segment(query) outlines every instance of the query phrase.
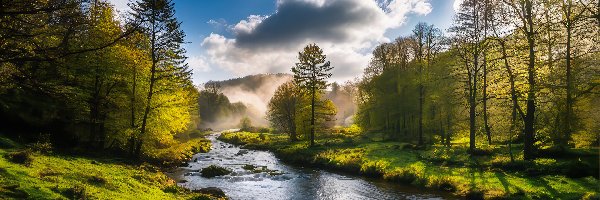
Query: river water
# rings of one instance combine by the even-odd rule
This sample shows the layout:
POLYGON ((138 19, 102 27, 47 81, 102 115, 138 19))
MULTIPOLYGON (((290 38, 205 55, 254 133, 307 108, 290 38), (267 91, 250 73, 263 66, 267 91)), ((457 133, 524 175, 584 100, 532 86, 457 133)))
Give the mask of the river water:
POLYGON ((179 181, 181 186, 191 189, 198 189, 208 187, 217 187, 223 190, 230 199, 255 199, 259 200, 302 199, 359 200, 368 199, 452 199, 449 195, 422 189, 385 182, 380 180, 373 180, 347 174, 334 173, 319 169, 308 167, 300 167, 284 164, 270 152, 241 149, 234 145, 217 140, 218 132, 206 137, 212 141, 212 150, 208 153, 201 153, 194 155, 188 166, 179 168, 170 175, 179 181), (202 177, 198 171, 210 165, 218 165, 234 171, 229 175, 207 178, 202 177), (277 170, 276 173, 253 173, 242 168, 245 165, 263 166, 270 170, 277 170))

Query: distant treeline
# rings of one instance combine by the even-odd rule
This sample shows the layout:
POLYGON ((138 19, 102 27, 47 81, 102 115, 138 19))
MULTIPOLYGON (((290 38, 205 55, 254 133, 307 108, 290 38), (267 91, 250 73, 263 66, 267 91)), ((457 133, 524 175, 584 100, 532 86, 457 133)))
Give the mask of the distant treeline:
POLYGON ((549 147, 579 147, 598 145, 600 129, 599 91, 600 79, 599 18, 596 1, 532 1, 464 0, 455 18, 454 23, 447 36, 431 24, 420 23, 412 30, 413 34, 400 37, 393 41, 379 45, 373 52, 373 57, 358 85, 356 122, 366 130, 386 132, 390 139, 412 141, 421 145, 437 143, 449 145, 452 139, 466 138, 472 152, 481 143, 503 143, 524 142, 524 159, 534 158, 536 149, 549 147))

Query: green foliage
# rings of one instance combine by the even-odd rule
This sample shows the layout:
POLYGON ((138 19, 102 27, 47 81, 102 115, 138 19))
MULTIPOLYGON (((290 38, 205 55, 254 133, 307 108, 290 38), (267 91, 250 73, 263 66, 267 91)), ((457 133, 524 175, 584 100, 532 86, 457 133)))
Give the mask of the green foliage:
POLYGON ((252 127, 252 123, 250 119, 251 118, 245 117, 243 117, 240 121, 240 122, 239 126, 241 131, 247 131, 252 127))
POLYGON ((310 109, 310 116, 301 116, 297 117, 295 122, 297 128, 301 128, 301 131, 296 131, 302 134, 302 129, 306 129, 305 122, 309 121, 310 139, 312 145, 314 145, 316 128, 318 128, 317 116, 335 115, 335 108, 329 99, 320 103, 320 97, 317 96, 327 87, 327 79, 333 75, 329 72, 333 69, 329 61, 326 61, 326 57, 323 53, 322 49, 315 44, 309 44, 302 51, 298 53, 298 58, 299 62, 292 67, 292 71, 294 74, 294 83, 310 96, 310 103, 306 106, 301 105, 298 111, 303 114, 308 113, 308 109, 310 109), (322 108, 327 111, 333 110, 333 114, 328 112, 319 112, 317 106, 322 108))

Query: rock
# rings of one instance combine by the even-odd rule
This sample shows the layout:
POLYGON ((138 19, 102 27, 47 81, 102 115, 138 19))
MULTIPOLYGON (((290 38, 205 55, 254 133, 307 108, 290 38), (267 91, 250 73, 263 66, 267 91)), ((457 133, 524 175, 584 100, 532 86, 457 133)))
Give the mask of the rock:
POLYGON ((226 197, 224 191, 219 188, 213 187, 208 187, 206 188, 202 188, 198 190, 193 190, 193 192, 198 193, 210 195, 218 198, 222 198, 226 197))
POLYGON ((253 170, 257 167, 253 165, 245 164, 247 165, 242 166, 243 169, 248 170, 253 170))
POLYGON ((242 150, 238 151, 239 152, 234 155, 238 156, 243 155, 248 153, 248 150, 244 149, 240 149, 242 150))
POLYGON ((187 180, 183 179, 181 180, 179 180, 178 183, 184 183, 189 182, 187 180))
POLYGON ((195 157, 194 162, 197 162, 198 160, 198 158, 196 158, 195 157))
POLYGON ((201 175, 202 177, 211 178, 217 176, 221 176, 226 175, 231 173, 232 171, 226 168, 214 165, 209 165, 211 166, 202 169, 201 171, 201 175))

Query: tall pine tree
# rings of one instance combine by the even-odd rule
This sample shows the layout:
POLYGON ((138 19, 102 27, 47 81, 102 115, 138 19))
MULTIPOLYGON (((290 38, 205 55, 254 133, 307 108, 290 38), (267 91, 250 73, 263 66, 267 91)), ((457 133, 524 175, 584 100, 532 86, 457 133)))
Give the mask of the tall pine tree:
POLYGON ((292 67, 292 71, 294 74, 294 81, 302 88, 310 91, 311 103, 311 125, 310 143, 313 147, 315 136, 315 114, 316 92, 324 89, 327 87, 327 83, 326 79, 330 78, 333 75, 329 72, 334 68, 330 66, 330 62, 326 60, 326 55, 324 55, 322 49, 315 44, 308 44, 298 56, 299 62, 292 67))
MULTIPOLYGON (((165 80, 179 82, 179 80, 189 80, 190 72, 186 64, 184 64, 186 58, 184 55, 185 51, 181 46, 184 42, 185 33, 180 29, 181 23, 176 20, 175 14, 174 3, 170 0, 140 0, 131 4, 133 20, 140 25, 140 31, 144 32, 150 39, 150 52, 152 64, 151 67, 148 93, 146 97, 146 103, 143 115, 139 134, 136 138, 134 155, 140 155, 144 137, 147 131, 149 114, 155 109, 157 105, 153 105, 153 96, 157 93, 165 90, 157 90, 158 83, 165 80)), ((183 85, 186 81, 181 82, 183 85)))

